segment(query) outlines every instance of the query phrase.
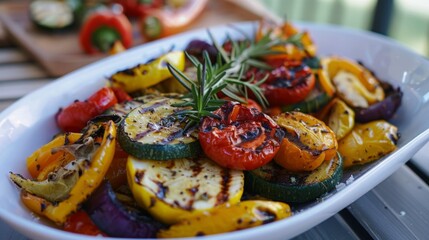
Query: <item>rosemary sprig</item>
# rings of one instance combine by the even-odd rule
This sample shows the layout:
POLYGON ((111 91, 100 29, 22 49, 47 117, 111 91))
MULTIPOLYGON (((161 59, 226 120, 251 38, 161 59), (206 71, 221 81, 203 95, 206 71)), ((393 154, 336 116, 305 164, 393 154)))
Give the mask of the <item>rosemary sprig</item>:
POLYGON ((251 66, 263 69, 272 69, 269 65, 259 59, 265 55, 276 54, 280 52, 272 50, 272 47, 281 44, 291 43, 300 46, 300 42, 301 36, 294 36, 285 41, 280 39, 271 39, 268 34, 264 36, 257 42, 250 40, 240 42, 234 41, 228 35, 228 39, 232 45, 232 51, 229 55, 216 40, 210 32, 208 33, 214 45, 219 51, 215 64, 212 63, 207 52, 203 52, 203 62, 185 52, 186 56, 197 70, 197 79, 193 80, 188 77, 174 66, 167 64, 168 68, 172 75, 190 92, 183 97, 187 100, 174 106, 181 107, 191 107, 191 109, 182 110, 176 113, 177 115, 184 116, 187 123, 186 129, 195 126, 204 117, 209 116, 217 118, 212 112, 220 107, 225 101, 218 98, 216 94, 221 91, 227 96, 236 101, 245 102, 248 98, 249 91, 251 91, 263 107, 267 107, 268 103, 260 87, 261 84, 266 80, 268 76, 256 82, 253 76, 248 81, 244 80, 244 74, 251 66))

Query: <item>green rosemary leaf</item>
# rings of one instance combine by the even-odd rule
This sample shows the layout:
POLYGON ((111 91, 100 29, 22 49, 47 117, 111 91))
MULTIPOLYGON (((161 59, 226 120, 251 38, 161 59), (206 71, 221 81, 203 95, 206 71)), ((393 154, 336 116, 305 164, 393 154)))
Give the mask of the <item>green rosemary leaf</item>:
POLYGON ((167 67, 172 75, 189 91, 191 91, 191 86, 194 85, 193 81, 190 80, 190 79, 174 66, 168 63, 167 62, 167 67))
POLYGON ((223 48, 216 40, 210 31, 208 31, 208 34, 212 42, 215 47, 219 52, 225 62, 229 62, 231 61, 226 52, 223 48))
POLYGON ((191 64, 196 67, 201 64, 199 60, 194 56, 189 54, 189 53, 185 51, 186 52, 184 52, 187 59, 191 61, 189 62, 193 63, 191 64))
POLYGON ((246 65, 247 64, 254 67, 266 70, 271 70, 272 68, 273 67, 264 62, 257 60, 253 59, 249 59, 246 61, 246 65))

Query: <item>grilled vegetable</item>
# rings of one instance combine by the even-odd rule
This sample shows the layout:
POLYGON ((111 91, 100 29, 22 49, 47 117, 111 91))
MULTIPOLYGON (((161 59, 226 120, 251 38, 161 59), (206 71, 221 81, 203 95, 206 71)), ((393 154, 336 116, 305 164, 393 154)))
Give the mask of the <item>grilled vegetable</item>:
POLYGON ((353 107, 368 107, 368 106, 384 99, 384 91, 380 83, 370 71, 357 63, 345 58, 333 57, 321 59, 323 70, 322 75, 327 81, 331 81, 335 86, 337 90, 337 95, 349 105, 353 107))
POLYGON ((323 162, 321 165, 312 171, 300 172, 292 172, 272 162, 257 169, 246 172, 245 179, 245 190, 263 197, 278 201, 283 201, 291 203, 301 203, 313 200, 334 188, 341 179, 343 171, 342 168, 342 159, 340 154, 335 154, 333 158, 323 162))
POLYGON ((383 120, 377 120, 379 121, 374 121, 364 124, 357 124, 350 133, 338 142, 338 150, 344 158, 344 167, 346 168, 371 162, 380 158, 396 149, 396 144, 399 138, 399 136, 397 128, 391 124, 383 120))
MULTIPOLYGON (((78 133, 69 133, 67 134, 59 135, 50 142, 41 147, 31 154, 27 159, 27 168, 32 178, 38 178, 39 174, 47 168, 55 161, 63 155, 66 154, 64 151, 54 151, 53 149, 57 148, 61 146, 71 144, 77 141, 82 135, 78 133)), ((38 180, 45 180, 43 178, 38 180)))
POLYGON ((30 17, 34 24, 42 29, 52 31, 65 29, 73 26, 76 21, 76 17, 75 12, 79 6, 82 4, 80 0, 35 0, 30 3, 29 7, 29 11, 30 17))
POLYGON ((384 120, 388 120, 393 117, 393 116, 401 104, 402 98, 403 93, 401 92, 400 88, 395 89, 387 83, 383 83, 384 88, 386 95, 385 99, 370 106, 365 108, 358 107, 354 108, 356 115, 356 121, 362 123, 383 119, 384 120))
POLYGON ((355 114, 353 110, 345 103, 341 99, 335 98, 318 114, 318 118, 322 120, 332 129, 336 136, 336 139, 339 140, 348 134, 353 128, 355 124, 355 114))
POLYGON ((273 67, 273 69, 268 71, 260 69, 254 68, 247 73, 248 76, 255 79, 255 81, 260 81, 266 78, 266 79, 260 86, 264 95, 271 106, 279 106, 298 103, 305 99, 315 86, 316 81, 311 69, 301 61, 270 60, 269 65, 273 67))
POLYGON ((271 38, 285 40, 289 40, 289 43, 275 45, 271 49, 278 52, 275 54, 270 54, 263 57, 266 59, 301 60, 308 57, 314 57, 316 54, 316 47, 311 38, 309 33, 305 31, 301 32, 296 28, 289 22, 285 22, 284 24, 279 24, 269 21, 260 21, 256 35, 256 41, 258 41, 266 35, 269 34, 271 38))
POLYGON ((173 8, 168 8, 156 9, 150 12, 144 16, 141 22, 141 32, 146 40, 152 40, 157 39, 176 34, 184 30, 194 20, 201 14, 205 7, 208 1, 206 0, 188 0, 185 5, 177 9, 173 8))
POLYGON ((86 212, 83 210, 79 210, 68 217, 66 223, 65 221, 63 229, 66 231, 81 234, 93 236, 106 236, 106 234, 101 231, 93 222, 86 212))
POLYGON ((232 205, 226 205, 214 208, 203 213, 183 220, 176 224, 171 226, 168 230, 161 230, 157 236, 161 238, 190 237, 194 237, 229 232, 258 226, 286 218, 292 215, 290 207, 285 203, 269 201, 260 201, 254 200, 252 201, 245 201, 232 205))
POLYGON ((274 117, 274 119, 281 128, 285 130, 285 136, 281 144, 280 149, 274 159, 278 164, 291 171, 310 171, 315 169, 321 165, 323 161, 331 159, 335 156, 337 149, 337 141, 335 137, 335 133, 321 121, 310 115, 299 112, 287 112, 274 117))
POLYGON ((167 161, 141 160, 133 157, 129 157, 127 165, 127 173, 129 185, 135 199, 139 205, 143 207, 157 219, 168 224, 172 224, 184 219, 188 218, 203 211, 228 203, 233 204, 239 202, 243 191, 244 177, 242 171, 223 169, 210 160, 203 158, 193 160, 184 158, 167 161))
POLYGON ((107 87, 103 87, 92 95, 85 101, 76 101, 64 108, 59 110, 58 114, 56 116, 56 121, 61 130, 68 132, 79 132, 86 126, 88 121, 94 117, 102 113, 112 106, 117 103, 117 99, 113 90, 107 87))
POLYGON ((170 72, 167 67, 167 63, 172 65, 181 71, 183 71, 185 67, 185 57, 184 52, 180 51, 173 51, 175 52, 170 52, 146 64, 140 64, 134 67, 120 71, 114 74, 109 78, 113 86, 119 87, 123 89, 128 92, 132 92, 143 89, 153 86, 166 79, 172 76, 170 72))
POLYGON ((271 161, 278 150, 284 133, 274 121, 268 116, 254 108, 248 108, 240 104, 232 102, 227 102, 219 109, 212 113, 217 117, 205 117, 200 125, 199 138, 204 153, 211 159, 220 165, 227 168, 242 170, 249 170, 257 168, 271 161))
MULTIPOLYGON (((47 182, 46 187, 40 186, 44 183, 30 183, 18 175, 11 173, 10 177, 18 186, 22 186, 24 191, 22 191, 21 198, 25 206, 34 212, 49 219, 58 224, 63 224, 69 215, 76 211, 79 207, 98 186, 102 181, 104 176, 107 171, 112 160, 115 149, 116 128, 113 122, 108 122, 99 126, 92 126, 84 137, 85 141, 92 141, 96 144, 88 144, 88 147, 75 145, 76 149, 76 160, 69 163, 58 171, 52 173, 53 182, 61 182, 66 185, 61 189, 57 187, 55 191, 49 185, 54 183, 47 182), (90 147, 92 145, 97 148, 95 150, 90 147), (68 182, 67 178, 74 178, 68 182), (53 201, 44 198, 47 197, 53 201), (33 192, 34 194, 28 193, 33 192)), ((55 184, 60 186, 60 183, 55 184)))
POLYGON ((85 52, 89 54, 102 53, 107 53, 112 47, 116 41, 120 41, 123 47, 127 49, 131 47, 133 43, 132 30, 132 25, 126 16, 120 12, 113 10, 107 9, 100 11, 96 11, 90 14, 81 28, 79 34, 79 41, 80 45, 85 52))
POLYGON ((197 156, 200 151, 200 146, 198 141, 196 129, 184 130, 185 125, 174 113, 187 109, 171 106, 183 102, 183 100, 168 98, 161 98, 141 105, 129 113, 119 127, 118 140, 122 148, 131 155, 137 158, 162 160, 197 156))
POLYGON ((111 237, 136 238, 151 238, 155 237, 156 233, 163 225, 155 220, 146 213, 140 210, 136 209, 121 202, 116 196, 110 184, 105 180, 90 197, 86 203, 84 208, 88 213, 93 222, 104 232, 111 237))

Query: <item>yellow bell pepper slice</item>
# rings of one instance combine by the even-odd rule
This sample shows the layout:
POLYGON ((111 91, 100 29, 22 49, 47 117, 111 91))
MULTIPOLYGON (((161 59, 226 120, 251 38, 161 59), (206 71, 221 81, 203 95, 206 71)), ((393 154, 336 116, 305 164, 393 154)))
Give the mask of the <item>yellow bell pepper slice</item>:
POLYGON ((365 164, 376 160, 393 151, 396 149, 396 143, 399 138, 397 127, 383 120, 377 120, 369 123, 356 125, 350 133, 338 142, 338 150, 343 158, 343 163, 345 168, 352 167, 352 166, 365 164))
POLYGON ((172 226, 166 230, 161 230, 156 237, 163 238, 190 237, 201 236, 228 232, 259 226, 271 222, 277 221, 288 217, 292 215, 291 209, 288 204, 280 202, 257 200, 251 200, 232 205, 223 205, 204 212, 200 214, 184 220, 172 226))
POLYGON ((384 90, 379 82, 368 69, 349 59, 338 57, 328 57, 321 59, 322 70, 319 75, 322 85, 334 85, 337 93, 342 99, 352 106, 362 105, 363 104, 367 106, 384 99, 384 90))
POLYGON ((59 202, 53 203, 45 199, 23 191, 21 195, 21 199, 25 206, 34 212, 51 220, 60 225, 64 223, 69 215, 74 212, 79 208, 80 204, 84 202, 87 198, 99 185, 102 181, 109 167, 115 153, 116 133, 116 128, 114 122, 110 121, 102 125, 105 129, 102 137, 100 146, 95 153, 88 168, 81 175, 71 190, 67 199, 59 202))
POLYGON ((155 60, 146 64, 141 64, 131 68, 117 72, 110 77, 110 80, 113 87, 119 87, 123 89, 127 92, 132 92, 150 87, 155 85, 166 79, 173 77, 167 67, 167 62, 178 69, 178 70, 183 71, 185 67, 185 55, 183 51, 173 51, 161 56, 155 60))
POLYGON ((64 151, 60 151, 53 153, 51 150, 57 147, 63 146, 64 145, 71 144, 78 140, 83 134, 77 133, 69 133, 58 136, 48 143, 38 149, 30 155, 27 159, 27 168, 32 178, 38 177, 41 172, 54 161, 62 154, 64 154, 64 151))

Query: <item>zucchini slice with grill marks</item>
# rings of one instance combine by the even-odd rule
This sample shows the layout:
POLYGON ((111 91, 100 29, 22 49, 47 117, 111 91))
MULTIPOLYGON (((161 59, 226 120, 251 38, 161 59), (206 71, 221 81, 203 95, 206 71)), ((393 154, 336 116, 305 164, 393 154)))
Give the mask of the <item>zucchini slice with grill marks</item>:
POLYGON ((337 155, 329 161, 324 161, 321 166, 310 172, 291 172, 272 162, 260 168, 246 172, 245 190, 251 193, 259 195, 273 200, 291 203, 301 203, 313 200, 334 188, 339 182, 342 176, 342 157, 338 152, 337 155))
POLYGON ((186 108, 180 107, 175 107, 171 105, 184 102, 183 100, 165 97, 153 100, 143 104, 129 112, 119 126, 118 140, 122 148, 131 155, 137 158, 144 159, 163 160, 190 157, 196 157, 200 152, 200 145, 198 139, 198 135, 197 128, 184 131, 185 123, 174 114, 186 108))
POLYGON ((168 224, 172 224, 200 213, 204 211, 227 203, 234 204, 239 202, 243 193, 244 183, 244 176, 242 171, 226 169, 221 167, 212 161, 206 158, 191 159, 185 158, 166 161, 146 160, 137 159, 130 156, 127 163, 127 174, 128 182, 136 202, 153 216, 160 221, 168 224))

